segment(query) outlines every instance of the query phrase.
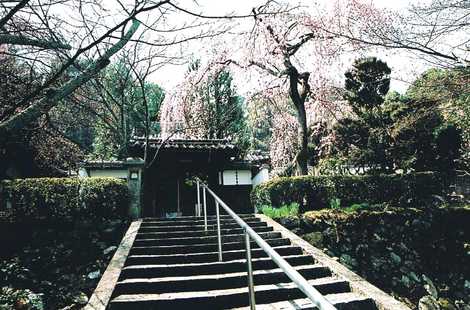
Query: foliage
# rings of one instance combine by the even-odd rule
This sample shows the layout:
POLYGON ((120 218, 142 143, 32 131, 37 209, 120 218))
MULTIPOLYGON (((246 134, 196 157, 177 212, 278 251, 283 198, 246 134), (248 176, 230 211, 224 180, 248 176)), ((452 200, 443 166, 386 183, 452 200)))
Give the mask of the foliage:
POLYGON ((85 296, 90 296, 98 283, 100 277, 91 279, 88 275, 92 272, 103 274, 113 254, 111 246, 117 246, 128 226, 128 222, 119 219, 109 220, 85 218, 73 223, 61 221, 52 223, 37 222, 27 226, 23 223, 7 224, 0 226, 2 247, 0 255, 0 287, 6 287, 0 293, 0 309, 26 309, 34 303, 28 299, 25 307, 12 307, 2 308, 2 303, 6 301, 8 305, 12 303, 21 302, 21 297, 16 293, 28 289, 41 297, 45 309, 81 309, 86 301, 85 296))
POLYGON ((85 207, 85 211, 92 217, 105 218, 111 218, 116 217, 121 218, 127 215, 129 197, 129 193, 127 185, 125 181, 112 178, 85 178, 81 180, 80 185, 79 199, 85 207))
POLYGON ((346 80, 345 81, 345 99, 349 102, 352 107, 354 112, 359 115, 365 111, 369 111, 376 107, 380 106, 383 102, 385 96, 389 90, 390 82, 390 76, 391 70, 386 63, 375 57, 357 58, 353 63, 352 68, 345 73, 346 80))
POLYGON ((455 160, 460 156, 459 151, 461 143, 460 132, 454 125, 445 121, 441 114, 435 101, 421 98, 419 100, 393 93, 385 97, 388 90, 390 69, 382 62, 374 58, 358 59, 354 65, 353 74, 346 72, 346 84, 348 103, 356 114, 351 117, 340 119, 333 129, 335 143, 331 156, 338 161, 343 161, 347 169, 358 169, 362 173, 393 173, 399 169, 405 172, 414 171, 425 171, 434 170, 451 174, 455 167, 455 160), (365 85, 362 80, 365 76, 374 76, 365 85))
POLYGON ((7 287, 2 287, 0 290, 0 309, 6 309, 2 307, 10 307, 7 309, 22 309, 39 310, 43 310, 44 308, 43 302, 40 296, 34 293, 27 289, 23 290, 24 289, 18 290, 7 287))
POLYGON ((470 157, 470 67, 458 67, 451 69, 431 69, 422 74, 410 87, 407 91, 406 95, 411 98, 418 101, 435 101, 437 106, 440 110, 445 120, 446 120, 462 131, 463 153, 466 157, 470 157))
POLYGON ((129 195, 127 186, 124 181, 112 178, 87 178, 83 179, 69 178, 37 178, 33 179, 17 179, 0 183, 3 200, 1 206, 5 214, 2 220, 10 222, 16 222, 44 220, 51 221, 75 221, 85 217, 102 218, 109 218, 122 217, 127 211, 129 195))
POLYGON ((376 208, 381 205, 372 205, 372 206, 367 203, 355 203, 357 204, 352 204, 351 206, 341 209, 344 212, 349 213, 353 213, 359 211, 365 210, 369 210, 372 208, 376 208))
POLYGON ((384 203, 401 206, 407 206, 424 207, 427 201, 431 199, 433 195, 442 195, 446 187, 446 182, 438 173, 426 172, 401 175, 396 174, 390 175, 338 176, 311 176, 278 178, 257 186, 252 190, 251 197, 252 205, 258 207, 269 205, 276 207, 293 203, 299 204, 301 212, 308 210, 317 210, 339 205, 348 206, 359 203, 377 204, 384 203))
POLYGON ((105 160, 128 157, 129 153, 129 141, 134 133, 141 135, 150 130, 149 134, 158 134, 158 129, 153 121, 158 118, 160 107, 164 97, 164 91, 156 84, 144 81, 144 86, 139 83, 139 78, 135 72, 133 65, 128 62, 127 58, 123 56, 115 62, 102 71, 95 81, 81 90, 93 98, 88 104, 93 107, 98 120, 94 125, 96 133, 94 137, 92 158, 105 160))
POLYGON ((337 198, 332 198, 331 200, 330 198, 330 203, 329 205, 330 209, 340 209, 341 207, 341 199, 337 198))
POLYGON ((253 98, 247 102, 247 111, 248 109, 247 121, 250 132, 250 149, 257 151, 269 152, 270 148, 269 142, 270 142, 272 135, 272 128, 274 124, 274 112, 273 106, 261 98, 253 98))
POLYGON ((276 208, 269 206, 262 206, 260 209, 263 214, 269 217, 274 219, 279 218, 294 217, 298 215, 299 211, 299 205, 296 203, 292 203, 289 205, 285 205, 278 208, 276 208))
POLYGON ((391 293, 409 305, 410 309, 419 309, 418 302, 423 296, 429 295, 429 285, 435 286, 441 306, 435 309, 457 309, 461 305, 470 303, 470 290, 464 284, 470 274, 470 259, 468 241, 470 231, 469 226, 470 210, 461 208, 433 208, 426 210, 411 208, 392 208, 382 209, 370 204, 369 209, 364 209, 360 212, 341 212, 326 210, 308 212, 302 216, 298 225, 303 231, 297 233, 317 247, 324 250, 329 257, 338 257, 341 263, 345 264, 360 276, 373 283, 377 283, 381 289, 391 293), (450 300, 449 307, 443 307, 442 301, 450 300))
POLYGON ((176 92, 165 101, 161 119, 165 135, 170 135, 175 131, 180 131, 180 136, 201 139, 229 139, 239 146, 243 150, 248 149, 249 139, 245 102, 243 98, 239 96, 233 82, 233 76, 227 65, 213 64, 202 65, 200 59, 191 63, 183 81, 177 88, 176 92))
MULTIPOLYGON (((74 168, 77 162, 83 159, 83 153, 76 143, 69 140, 58 127, 54 118, 51 114, 46 117, 40 117, 27 126, 11 135, 0 136, 0 161, 4 165, 0 165, 0 178, 24 176, 40 176, 45 175, 60 176, 66 174, 67 170, 74 168)), ((15 103, 29 90, 37 86, 38 82, 42 77, 34 70, 29 71, 26 65, 10 55, 0 55, 0 83, 2 87, 0 91, 0 122, 11 117, 27 107, 15 103)), ((66 122, 69 118, 62 114, 62 120, 66 122)))

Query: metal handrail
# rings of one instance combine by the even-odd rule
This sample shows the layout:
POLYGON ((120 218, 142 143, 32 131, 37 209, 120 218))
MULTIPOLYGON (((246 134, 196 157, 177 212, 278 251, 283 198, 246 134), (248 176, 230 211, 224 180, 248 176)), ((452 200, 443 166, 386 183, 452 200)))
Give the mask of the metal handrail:
POLYGON ((196 178, 198 194, 197 216, 201 216, 200 201, 200 186, 202 186, 205 230, 207 231, 206 191, 206 190, 212 195, 215 200, 216 207, 217 227, 219 261, 223 261, 222 248, 222 243, 220 223, 220 206, 229 214, 244 231, 245 235, 245 246, 247 263, 248 283, 249 290, 250 308, 254 310, 256 306, 255 299, 252 264, 251 257, 250 238, 253 239, 284 272, 311 301, 319 310, 336 310, 336 308, 297 271, 283 258, 246 223, 205 184, 196 178))

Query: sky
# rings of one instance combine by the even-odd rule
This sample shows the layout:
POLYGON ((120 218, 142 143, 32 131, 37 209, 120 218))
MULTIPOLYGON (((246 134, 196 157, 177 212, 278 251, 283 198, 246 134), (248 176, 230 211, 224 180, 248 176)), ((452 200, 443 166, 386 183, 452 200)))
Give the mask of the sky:
MULTIPOLYGON (((376 56, 388 63, 392 70, 392 76, 391 89, 403 93, 418 74, 424 71, 427 67, 424 63, 403 54, 396 54, 380 52, 370 54, 370 56, 376 56)), ((246 14, 251 12, 252 8, 258 6, 264 2, 263 0, 239 0, 235 1, 209 0, 197 0, 197 6, 189 7, 195 12, 200 12, 209 15, 246 14)), ((152 76, 152 80, 168 91, 170 91, 182 81, 188 65, 169 65, 160 69, 152 76)), ((378 7, 393 10, 403 10, 412 3, 416 3, 416 1, 410 0, 370 0, 378 7)), ((185 46, 186 50, 197 56, 203 55, 201 42, 193 42, 185 46)), ((329 0, 303 0, 301 1, 290 1, 293 5, 298 4, 305 6, 325 5, 329 0)), ((242 91, 250 86, 248 85, 242 85, 240 81, 234 80, 235 83, 242 91)), ((179 18, 188 18, 181 14, 179 18)), ((342 78, 342 72, 337 75, 342 78)))

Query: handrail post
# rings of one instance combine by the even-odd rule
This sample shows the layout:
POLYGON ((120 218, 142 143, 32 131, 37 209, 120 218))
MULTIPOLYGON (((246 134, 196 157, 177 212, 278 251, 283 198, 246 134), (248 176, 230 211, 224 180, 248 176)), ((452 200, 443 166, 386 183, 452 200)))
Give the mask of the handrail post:
POLYGON ((220 262, 224 261, 223 260, 222 253, 222 246, 221 233, 220 220, 220 216, 219 203, 216 199, 215 204, 216 202, 216 209, 217 227, 218 246, 218 257, 220 262))
POLYGON ((203 184, 203 200, 204 222, 205 231, 207 232, 207 210, 206 193, 206 188, 203 184))
POLYGON ((254 285, 253 275, 252 264, 251 252, 250 237, 246 229, 244 229, 245 241, 246 260, 247 266, 247 273, 249 293, 249 300, 250 308, 251 310, 255 310, 256 308, 255 296, 254 285))
POLYGON ((197 184, 197 201, 196 212, 196 216, 200 216, 200 183, 198 178, 196 182, 197 184))

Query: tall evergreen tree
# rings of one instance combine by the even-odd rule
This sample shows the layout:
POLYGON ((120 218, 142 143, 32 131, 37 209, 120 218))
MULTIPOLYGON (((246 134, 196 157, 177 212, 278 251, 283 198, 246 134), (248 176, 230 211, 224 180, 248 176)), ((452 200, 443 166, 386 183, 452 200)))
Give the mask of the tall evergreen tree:
POLYGON ((378 107, 384 102, 386 93, 388 93, 390 85, 390 76, 391 70, 386 63, 375 57, 367 57, 365 58, 360 58, 354 61, 352 68, 345 73, 345 98, 348 102, 356 114, 360 115, 365 112, 369 112, 374 108, 378 107))
POLYGON ((390 82, 390 70, 385 63, 375 58, 371 57, 355 61, 352 69, 345 74, 346 78, 346 98, 355 115, 351 117, 340 120, 334 129, 336 157, 343 159, 347 165, 359 168, 365 168, 368 173, 392 173, 399 169, 406 171, 418 171, 435 170, 451 174, 455 167, 454 162, 459 156, 459 150, 461 142, 460 132, 450 123, 446 122, 439 110, 436 101, 425 98, 415 98, 394 93, 387 94, 390 82))
POLYGON ((101 159, 120 158, 124 158, 128 156, 129 141, 133 133, 139 133, 146 130, 146 125, 150 123, 152 133, 156 133, 157 128, 154 121, 159 111, 160 105, 164 97, 164 92, 158 85, 146 82, 143 88, 139 85, 130 65, 121 59, 117 62, 109 66, 104 71, 91 85, 94 89, 92 93, 97 102, 95 111, 98 116, 98 120, 95 126, 96 133, 93 145, 94 149, 92 157, 101 159))

